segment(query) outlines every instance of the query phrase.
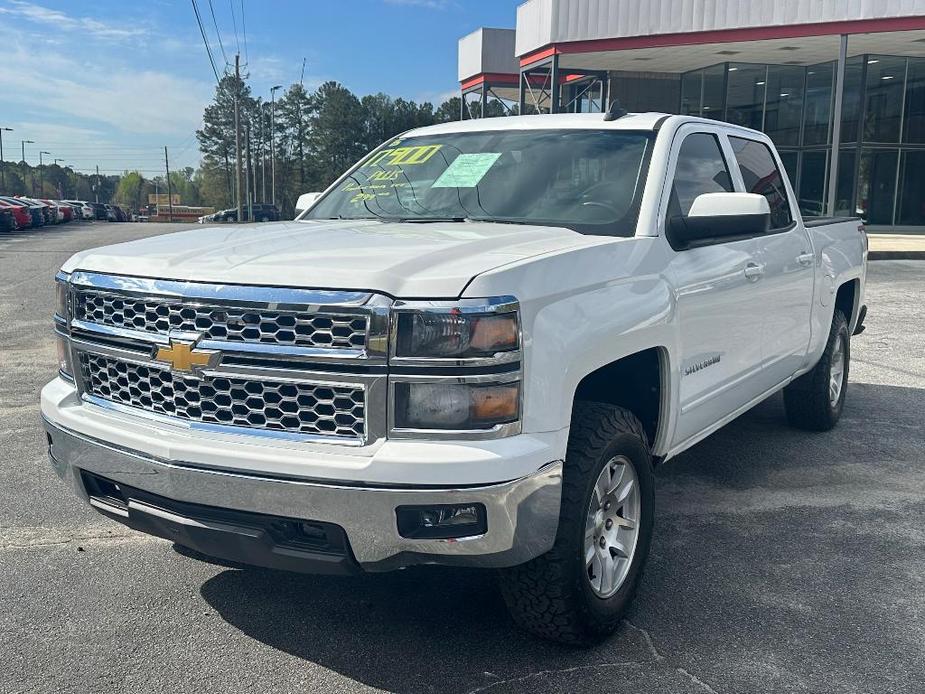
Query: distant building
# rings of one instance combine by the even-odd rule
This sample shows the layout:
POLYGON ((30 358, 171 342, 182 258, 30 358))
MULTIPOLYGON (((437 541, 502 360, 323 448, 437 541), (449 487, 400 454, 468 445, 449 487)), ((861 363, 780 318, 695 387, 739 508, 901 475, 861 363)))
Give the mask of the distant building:
POLYGON ((925 0, 529 0, 518 8, 516 29, 482 29, 459 40, 459 70, 464 118, 507 112, 533 113, 605 111, 614 97, 629 111, 660 111, 703 116, 763 130, 776 142, 804 212, 811 214, 859 214, 873 230, 925 231, 925 0))

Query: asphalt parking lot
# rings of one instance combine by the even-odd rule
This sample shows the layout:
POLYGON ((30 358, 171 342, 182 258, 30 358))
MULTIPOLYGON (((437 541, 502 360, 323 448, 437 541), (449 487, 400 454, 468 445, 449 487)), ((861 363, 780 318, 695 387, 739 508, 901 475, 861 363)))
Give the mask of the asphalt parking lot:
POLYGON ((0 635, 0 692, 440 692, 597 691, 652 692, 923 692, 925 678, 925 261, 881 261, 870 264, 868 330, 853 340, 851 384, 843 420, 834 432, 814 435, 787 428, 780 397, 773 398, 659 470, 656 533, 644 582, 628 619, 615 637, 593 650, 579 651, 536 641, 513 628, 489 572, 427 568, 347 579, 235 569, 197 561, 162 541, 131 532, 86 508, 59 482, 46 461, 44 434, 39 423, 38 392, 56 368, 51 329, 54 272, 71 253, 84 248, 184 228, 180 225, 94 223, 0 236, 0 635))

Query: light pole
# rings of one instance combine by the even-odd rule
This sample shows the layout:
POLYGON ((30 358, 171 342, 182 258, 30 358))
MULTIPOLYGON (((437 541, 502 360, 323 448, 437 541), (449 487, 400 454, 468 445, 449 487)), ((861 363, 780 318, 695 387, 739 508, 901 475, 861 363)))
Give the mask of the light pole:
POLYGON ((271 87, 271 122, 270 126, 271 154, 271 200, 272 204, 276 205, 276 182, 275 159, 275 92, 282 88, 282 84, 271 87))
MULTIPOLYGON (((63 199, 64 197, 63 186, 61 182, 61 178, 59 175, 58 184, 58 192, 59 198, 63 199)), ((64 161, 64 158, 55 158, 53 162, 53 166, 57 166, 58 162, 64 161)))
POLYGON ((12 132, 13 128, 4 127, 0 127, 0 194, 6 193, 5 186, 5 171, 3 161, 2 134, 4 131, 8 132, 12 132))
POLYGON ((39 172, 40 181, 39 192, 39 196, 44 195, 44 187, 43 168, 43 164, 42 155, 51 155, 51 153, 46 151, 40 151, 39 155, 40 159, 39 172))
MULTIPOLYGON (((25 181, 27 164, 25 158, 25 144, 34 144, 34 141, 28 140, 21 140, 22 160, 22 166, 23 174, 22 178, 23 186, 23 194, 26 195, 26 185, 25 181)), ((33 176, 33 185, 34 183, 34 174, 33 176)))

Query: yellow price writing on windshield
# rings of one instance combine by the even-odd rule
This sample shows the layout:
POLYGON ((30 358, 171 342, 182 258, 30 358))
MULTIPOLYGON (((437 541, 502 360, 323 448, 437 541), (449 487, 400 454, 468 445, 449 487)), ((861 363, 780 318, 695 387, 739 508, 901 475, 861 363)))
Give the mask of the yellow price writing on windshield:
POLYGON ((390 166, 423 164, 436 154, 443 145, 425 145, 405 147, 390 148, 382 150, 373 155, 363 166, 363 168, 371 166, 390 166))

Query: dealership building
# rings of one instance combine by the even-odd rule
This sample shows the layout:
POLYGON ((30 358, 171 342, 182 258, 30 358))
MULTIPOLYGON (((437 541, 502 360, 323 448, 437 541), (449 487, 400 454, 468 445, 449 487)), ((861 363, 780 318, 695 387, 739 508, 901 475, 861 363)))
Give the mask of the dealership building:
POLYGON ((925 0, 529 0, 517 8, 516 29, 481 29, 459 40, 459 75, 464 119, 516 113, 604 112, 614 98, 630 112, 655 111, 695 115, 763 130, 776 142, 805 214, 860 214, 872 230, 925 232, 925 0))

